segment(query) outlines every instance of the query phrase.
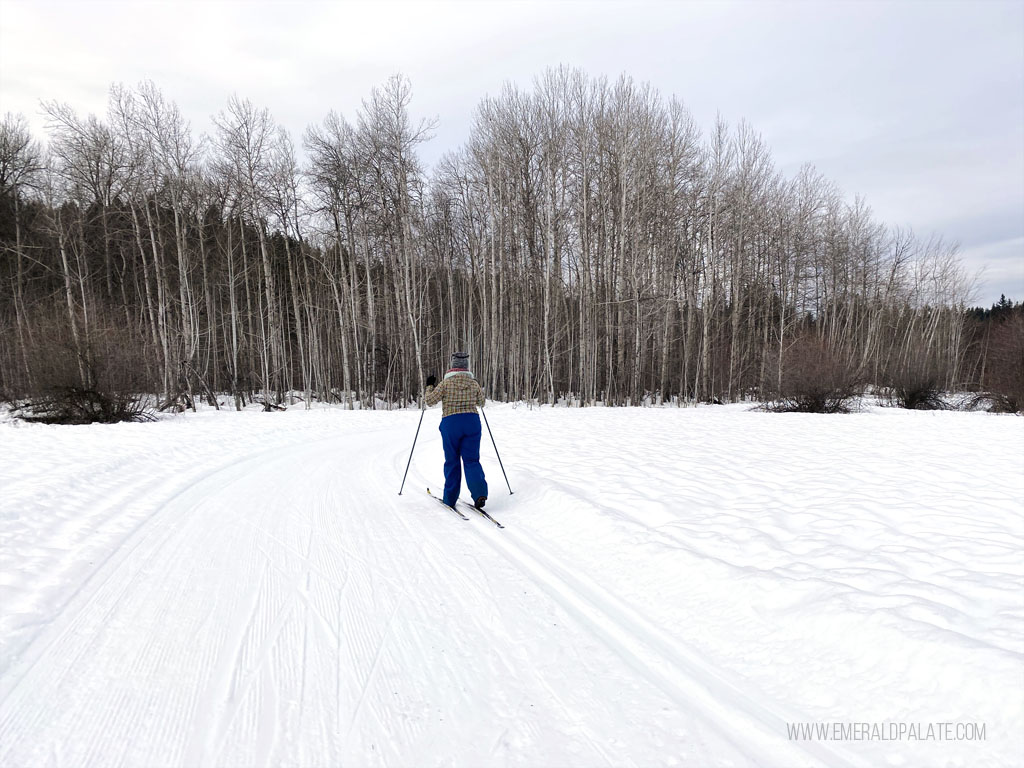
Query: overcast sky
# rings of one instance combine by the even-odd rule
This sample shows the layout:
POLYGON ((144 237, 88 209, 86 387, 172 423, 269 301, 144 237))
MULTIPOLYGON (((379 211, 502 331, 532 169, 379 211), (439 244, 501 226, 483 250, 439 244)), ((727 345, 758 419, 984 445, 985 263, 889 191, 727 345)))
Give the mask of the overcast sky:
POLYGON ((440 126, 422 153, 428 164, 466 140, 476 104, 510 80, 525 87, 548 65, 569 64, 594 75, 627 73, 681 99, 706 130, 719 112, 731 125, 745 118, 763 135, 780 169, 788 175, 810 162, 852 198, 862 194, 881 221, 960 242, 966 265, 983 271, 977 301, 987 306, 1002 294, 1024 301, 1024 0, 800 2, 484 2, 236 2, 139 0, 124 2, 0 0, 0 111, 22 112, 42 137, 39 100, 63 100, 82 112, 105 113, 109 85, 151 79, 179 106, 198 132, 211 130, 210 119, 234 92, 268 109, 300 145, 302 131, 333 108, 351 119, 370 89, 398 71, 413 81, 413 116, 437 117, 440 126))

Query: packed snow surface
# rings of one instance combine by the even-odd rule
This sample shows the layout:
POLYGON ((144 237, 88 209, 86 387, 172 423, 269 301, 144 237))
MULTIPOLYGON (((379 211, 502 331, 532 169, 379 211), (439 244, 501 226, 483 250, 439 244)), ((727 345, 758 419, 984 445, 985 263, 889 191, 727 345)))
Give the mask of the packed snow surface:
POLYGON ((442 488, 438 408, 426 413, 403 496, 397 494, 420 413, 296 408, 282 413, 200 411, 145 424, 69 427, 0 422, 0 766, 812 766, 1011 766, 1024 760, 1024 418, 975 413, 909 412, 874 407, 846 416, 768 414, 740 406, 675 409, 560 409, 491 404, 486 411, 514 493, 510 496, 486 431, 482 453, 490 487, 488 510, 508 527, 502 531, 477 515, 464 522, 424 493, 442 488), (826 730, 801 740, 792 728, 807 725, 826 730))

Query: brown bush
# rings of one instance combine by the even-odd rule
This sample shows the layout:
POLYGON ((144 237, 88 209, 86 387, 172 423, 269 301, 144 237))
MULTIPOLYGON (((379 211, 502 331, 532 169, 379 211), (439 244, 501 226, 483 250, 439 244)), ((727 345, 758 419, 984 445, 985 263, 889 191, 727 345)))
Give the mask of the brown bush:
POLYGON ((776 374, 777 390, 772 401, 765 406, 770 410, 780 412, 831 413, 848 413, 863 390, 854 365, 847 359, 815 335, 809 333, 797 338, 783 355, 783 365, 781 377, 776 374))
POLYGON ((884 373, 882 379, 882 393, 890 405, 906 409, 919 410, 943 410, 949 407, 944 399, 943 377, 936 362, 924 356, 891 364, 884 373))
POLYGON ((153 421, 154 418, 140 397, 121 393, 107 393, 76 387, 60 387, 20 405, 16 413, 22 420, 39 423, 72 425, 79 424, 153 421))
POLYGON ((147 420, 151 418, 144 404, 144 394, 150 387, 147 362, 142 352, 143 344, 125 324, 122 317, 119 322, 111 314, 98 311, 91 317, 88 332, 80 330, 77 344, 66 314, 56 307, 40 312, 33 318, 34 342, 29 352, 28 362, 35 388, 18 401, 17 415, 27 421, 73 424, 147 420))

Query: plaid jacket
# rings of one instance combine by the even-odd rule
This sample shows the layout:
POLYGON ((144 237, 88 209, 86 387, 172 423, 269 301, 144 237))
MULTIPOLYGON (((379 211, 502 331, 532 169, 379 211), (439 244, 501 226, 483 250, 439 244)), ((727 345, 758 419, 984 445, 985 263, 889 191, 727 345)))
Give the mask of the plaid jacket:
POLYGON ((447 376, 436 386, 428 386, 425 391, 424 399, 427 405, 434 405, 442 401, 443 411, 443 417, 459 413, 476 413, 476 406, 483 407, 485 402, 484 392, 471 373, 459 371, 447 376))

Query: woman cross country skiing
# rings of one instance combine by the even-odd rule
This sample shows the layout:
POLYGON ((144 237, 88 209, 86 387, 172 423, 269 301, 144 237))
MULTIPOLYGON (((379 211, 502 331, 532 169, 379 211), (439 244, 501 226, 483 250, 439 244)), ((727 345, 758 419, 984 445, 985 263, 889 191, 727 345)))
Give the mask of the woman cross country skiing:
POLYGON ((434 375, 427 377, 424 401, 429 406, 442 402, 443 414, 439 429, 442 435, 445 457, 444 469, 445 481, 443 500, 448 506, 454 507, 461 491, 462 463, 465 467, 466 482, 478 510, 483 508, 487 498, 487 485, 480 459, 481 421, 476 407, 484 407, 485 399, 482 389, 469 369, 469 353, 456 352, 451 359, 451 367, 439 385, 434 375))

